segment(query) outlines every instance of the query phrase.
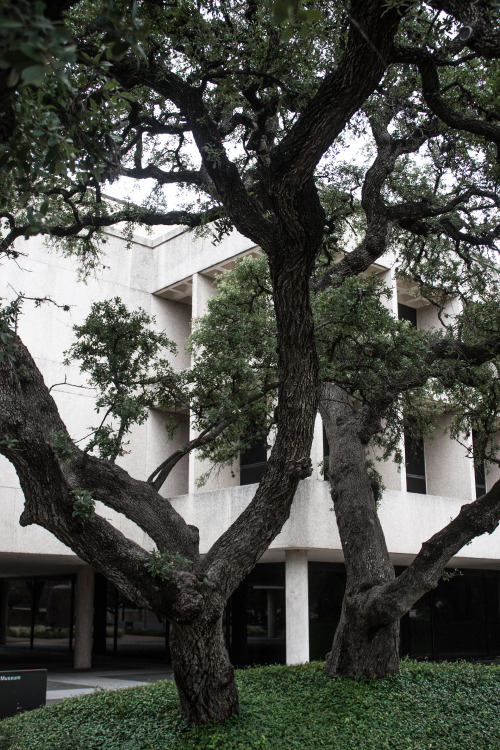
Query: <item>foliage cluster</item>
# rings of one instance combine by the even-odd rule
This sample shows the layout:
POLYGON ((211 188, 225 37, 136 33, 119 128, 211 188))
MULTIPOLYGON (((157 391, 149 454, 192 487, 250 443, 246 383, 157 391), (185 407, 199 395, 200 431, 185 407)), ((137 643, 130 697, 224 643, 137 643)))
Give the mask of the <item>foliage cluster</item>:
MULTIPOLYGON (((95 304, 84 324, 74 327, 77 340, 67 353, 66 363, 76 359, 99 395, 96 404, 102 423, 94 430, 86 450, 97 449, 101 457, 113 460, 125 452, 124 439, 132 425, 143 422, 151 406, 174 410, 190 403, 193 426, 201 433, 223 427, 215 437, 199 446, 199 455, 218 465, 231 463, 240 453, 268 436, 274 425, 277 378, 276 325, 266 257, 241 259, 233 270, 216 278, 217 295, 209 300, 206 315, 195 321, 187 346, 193 366, 175 373, 166 357, 177 350, 165 334, 154 330, 155 321, 142 310, 129 311, 119 298, 95 304)), ((379 456, 387 459, 392 453, 399 462, 402 428, 431 436, 434 424, 444 411, 452 416, 449 427, 452 436, 463 440, 475 426, 475 460, 495 460, 500 397, 494 348, 489 363, 471 363, 467 357, 450 357, 446 345, 488 346, 488 341, 499 333, 498 284, 495 275, 478 263, 466 280, 461 262, 450 272, 450 257, 445 253, 434 263, 434 283, 425 289, 434 309, 438 328, 416 329, 404 320, 398 320, 387 304, 391 293, 378 274, 349 278, 310 295, 315 319, 315 339, 320 365, 320 380, 332 382, 347 390, 359 405, 368 404, 382 422, 372 441, 381 449, 379 456), (446 311, 452 287, 463 308, 450 317, 446 311)))
POLYGON ((68 462, 73 459, 75 452, 74 446, 68 433, 62 430, 58 431, 52 429, 49 439, 51 447, 58 458, 62 461, 68 462))
POLYGON ((196 421, 197 428, 201 430, 225 420, 230 423, 218 439, 201 448, 200 455, 218 463, 228 462, 255 442, 266 438, 273 425, 274 390, 277 384, 276 339, 275 318, 265 258, 240 260, 233 271, 218 277, 216 281, 218 294, 208 301, 207 314, 194 322, 187 348, 193 359, 193 367, 185 374, 190 390, 190 402, 196 421))
MULTIPOLYGON (((416 329, 404 320, 398 320, 387 304, 391 294, 383 278, 376 274, 345 279, 340 283, 310 294, 315 321, 315 339, 320 365, 320 381, 332 382, 348 391, 359 405, 367 404, 381 419, 381 428, 373 438, 385 459, 392 453, 400 461, 399 447, 403 427, 431 435, 436 420, 445 412, 453 416, 449 432, 461 439, 470 433, 472 423, 481 439, 475 443, 475 457, 494 459, 496 451, 496 429, 500 399, 495 350, 492 346, 491 360, 484 364, 472 362, 466 357, 450 356, 448 345, 488 346, 489 340, 497 334, 500 321, 498 306, 498 280, 479 261, 466 277, 462 263, 456 264, 452 277, 449 254, 443 254, 434 266, 434 283, 424 290, 435 311, 436 327, 416 329), (460 298, 461 310, 456 306, 452 317, 448 313, 452 288, 460 298)), ((252 439, 265 439, 273 425, 275 400, 273 386, 277 378, 276 328, 267 261, 263 259, 244 259, 217 281, 218 294, 210 300, 207 315, 195 322, 188 349, 194 356, 194 366, 187 376, 191 386, 191 396, 199 430, 233 416, 233 423, 215 441, 204 446, 201 454, 217 463, 230 462, 239 452, 249 447, 252 439), (268 396, 248 403, 260 388, 268 396)))
POLYGON ((466 745, 477 750, 496 750, 500 745, 500 667, 464 663, 422 663, 403 661, 400 675, 380 680, 326 679, 319 663, 292 667, 274 666, 246 669, 236 673, 241 699, 241 714, 220 725, 190 726, 181 718, 174 683, 161 682, 145 687, 114 691, 99 691, 92 695, 71 699, 6 720, 0 726, 0 738, 4 750, 189 750, 275 750, 328 748, 332 750, 421 750, 453 750, 466 745))
POLYGON ((85 449, 90 450, 97 448, 101 457, 113 460, 125 452, 123 441, 133 424, 142 424, 148 416, 148 409, 162 402, 175 400, 179 395, 176 391, 176 380, 170 364, 164 355, 168 352, 175 352, 175 346, 164 333, 155 332, 151 326, 155 321, 141 309, 129 311, 119 298, 94 304, 84 323, 75 327, 76 340, 66 354, 66 365, 72 358, 80 361, 80 369, 87 374, 89 385, 95 387, 97 392, 96 410, 100 412, 101 422, 92 432, 92 437, 85 449))
POLYGON ((90 491, 81 489, 77 489, 73 492, 75 499, 74 504, 73 517, 84 518, 88 519, 92 516, 95 510, 95 502, 90 491))
POLYGON ((192 562, 178 553, 161 552, 158 550, 153 550, 148 558, 144 558, 144 565, 151 575, 162 580, 166 580, 170 571, 174 569, 190 569, 192 566, 192 562))
MULTIPOLYGON (((25 236, 36 234, 45 225, 48 214, 54 211, 51 217, 61 216, 61 206, 57 203, 62 194, 49 183, 55 174, 63 179, 71 175, 81 181, 76 191, 82 199, 88 185, 99 192, 98 181, 101 175, 105 149, 97 145, 91 157, 83 151, 87 143, 82 139, 81 128, 83 116, 95 116, 99 105, 119 104, 114 84, 103 80, 111 59, 118 59, 128 51, 141 56, 141 23, 137 16, 136 2, 122 4, 113 0, 103 0, 91 25, 94 37, 98 35, 99 41, 91 58, 81 47, 78 51, 74 34, 86 12, 81 10, 73 25, 64 23, 62 2, 53 7, 41 0, 6 0, 2 3, 0 30, 0 67, 3 108, 0 118, 0 210, 11 208, 13 201, 17 201, 27 225, 25 236), (72 75, 71 68, 78 56, 87 63, 91 71, 84 103, 75 100, 83 90, 80 77, 72 75)), ((66 2, 66 9, 75 3, 66 2)))
POLYGON ((6 357, 12 361, 14 359, 16 346, 14 340, 14 334, 17 324, 17 319, 20 309, 20 300, 18 299, 6 304, 0 308, 0 363, 6 357))

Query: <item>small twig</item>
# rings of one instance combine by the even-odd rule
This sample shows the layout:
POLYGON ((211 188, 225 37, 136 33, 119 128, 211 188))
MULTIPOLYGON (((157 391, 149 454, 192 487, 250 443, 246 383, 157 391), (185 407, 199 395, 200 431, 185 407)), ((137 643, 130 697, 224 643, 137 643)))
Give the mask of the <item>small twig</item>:
POLYGON ((53 388, 64 385, 81 389, 95 390, 95 388, 91 386, 80 385, 76 384, 68 383, 66 375, 63 382, 57 383, 54 384, 50 386, 49 391, 50 392, 53 388))
POLYGON ((36 307, 40 307, 43 303, 48 303, 52 304, 66 312, 68 312, 71 308, 71 306, 67 304, 60 304, 56 302, 47 296, 43 297, 33 297, 27 296, 20 292, 17 292, 11 284, 8 285, 16 295, 18 300, 34 301, 36 307))

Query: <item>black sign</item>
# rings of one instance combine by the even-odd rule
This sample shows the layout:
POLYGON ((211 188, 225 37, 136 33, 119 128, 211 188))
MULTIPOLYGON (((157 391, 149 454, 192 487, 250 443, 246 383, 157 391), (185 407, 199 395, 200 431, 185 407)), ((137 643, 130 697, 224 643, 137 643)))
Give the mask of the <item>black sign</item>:
POLYGON ((32 670, 25 670, 0 672, 0 719, 15 715, 19 712, 40 707, 46 703, 47 670, 43 669, 36 669, 32 670))

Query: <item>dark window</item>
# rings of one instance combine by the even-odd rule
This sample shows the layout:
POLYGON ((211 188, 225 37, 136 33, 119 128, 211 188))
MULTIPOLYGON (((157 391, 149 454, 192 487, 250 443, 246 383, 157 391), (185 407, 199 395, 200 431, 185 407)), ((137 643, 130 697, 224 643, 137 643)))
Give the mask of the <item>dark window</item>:
POLYGON ((410 428, 405 430, 405 449, 406 479, 407 491, 422 494, 426 494, 425 461, 424 445, 423 437, 417 434, 410 428))
POLYGON ((324 659, 327 652, 331 649, 333 637, 340 618, 346 578, 344 565, 332 563, 309 562, 308 569, 309 627, 310 660, 324 659))
POLYGON ((406 305, 402 304, 398 304, 398 319, 409 321, 413 327, 417 328, 417 310, 406 305))
POLYGON ((324 426, 323 427, 323 479, 327 481, 329 480, 329 459, 330 451, 328 439, 326 433, 324 426))
POLYGON ((486 476, 484 460, 479 463, 476 463, 475 448, 478 444, 478 438, 474 430, 472 435, 473 445, 474 467, 475 479, 476 498, 480 497, 486 493, 486 476))
POLYGON ((486 487, 485 466, 483 462, 479 466, 475 466, 475 478, 476 498, 480 497, 486 493, 486 487))
POLYGON ((265 439, 261 439, 240 455, 240 485, 246 485, 260 482, 265 470, 267 459, 267 444, 265 439))
POLYGON ((437 659, 474 658, 492 658, 500 653, 499 603, 500 575, 498 571, 488 570, 471 570, 463 569, 446 580, 440 580, 437 587, 415 603, 401 622, 401 654, 408 654, 412 657, 437 659))
POLYGON ((285 584, 285 563, 265 563, 258 565, 240 585, 228 600, 225 615, 226 644, 230 654, 231 662, 238 664, 265 664, 286 663, 285 631, 286 627, 285 584))

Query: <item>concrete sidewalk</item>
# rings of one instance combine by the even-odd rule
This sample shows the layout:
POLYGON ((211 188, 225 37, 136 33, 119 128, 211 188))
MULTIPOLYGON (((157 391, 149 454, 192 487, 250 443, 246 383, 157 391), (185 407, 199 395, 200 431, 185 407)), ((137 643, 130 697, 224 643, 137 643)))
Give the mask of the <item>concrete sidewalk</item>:
POLYGON ((73 657, 64 646, 56 647, 49 642, 38 646, 35 650, 29 650, 28 644, 14 644, 0 645, 0 671, 26 669, 47 669, 47 705, 65 698, 91 693, 98 689, 117 689, 143 685, 160 680, 173 679, 173 672, 170 665, 165 659, 164 650, 160 649, 150 658, 142 658, 137 652, 118 655, 110 653, 93 657, 94 666, 90 670, 75 671, 72 666, 73 657))
POLYGON ((151 668, 135 669, 91 670, 87 672, 65 672, 49 671, 47 677, 47 705, 63 699, 91 693, 98 689, 117 689, 144 685, 161 680, 169 680, 173 678, 172 670, 167 667, 149 667, 151 668))

